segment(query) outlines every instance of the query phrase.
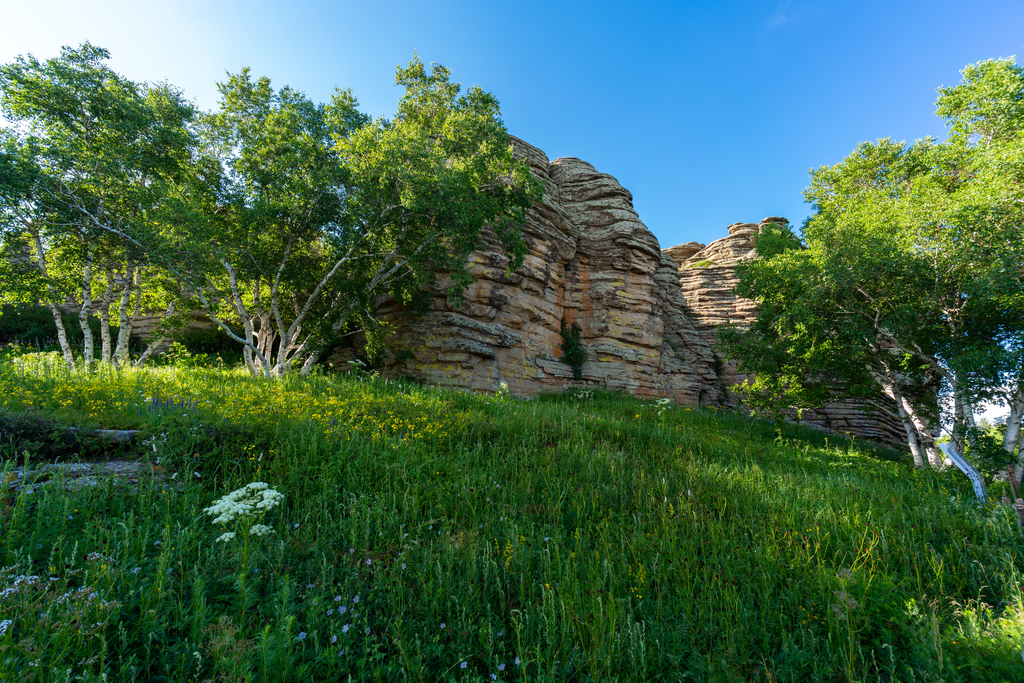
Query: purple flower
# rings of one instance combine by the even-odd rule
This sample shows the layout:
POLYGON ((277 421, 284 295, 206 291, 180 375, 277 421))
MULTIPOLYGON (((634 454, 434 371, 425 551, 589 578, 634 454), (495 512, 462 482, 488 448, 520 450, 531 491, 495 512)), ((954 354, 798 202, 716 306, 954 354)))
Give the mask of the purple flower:
POLYGON ((302 640, 306 638, 306 632, 300 632, 298 635, 298 639, 302 640))

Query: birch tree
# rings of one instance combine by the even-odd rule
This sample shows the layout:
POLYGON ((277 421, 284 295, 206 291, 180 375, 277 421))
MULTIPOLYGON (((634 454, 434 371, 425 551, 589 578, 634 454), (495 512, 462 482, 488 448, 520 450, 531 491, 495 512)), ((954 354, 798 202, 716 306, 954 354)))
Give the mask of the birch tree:
POLYGON ((204 128, 210 156, 223 171, 219 183, 198 182, 188 193, 182 208, 204 206, 200 216, 190 212, 177 222, 180 242, 188 252, 189 273, 181 277, 188 294, 224 332, 240 343, 249 372, 268 378, 289 373, 294 366, 306 374, 329 344, 355 325, 372 326, 376 297, 388 293, 415 305, 440 271, 452 276, 455 294, 470 281, 465 257, 480 244, 480 232, 486 225, 497 233, 518 267, 526 251, 518 228, 540 188, 525 163, 514 159, 495 97, 474 86, 464 95, 443 66, 428 69, 417 59, 397 72, 396 83, 406 89, 395 118, 372 120, 360 112, 351 91, 336 90, 329 104, 315 104, 290 87, 275 92, 268 78, 253 79, 247 69, 221 83, 221 108, 206 120, 204 128), (231 320, 241 322, 241 334, 232 329, 231 320))
POLYGON ((966 68, 960 86, 940 89, 938 109, 951 126, 951 138, 942 144, 928 138, 910 145, 885 139, 861 145, 841 163, 813 170, 805 196, 816 208, 802 230, 806 246, 768 255, 743 267, 738 293, 758 300, 762 308, 757 322, 746 335, 732 329, 724 337, 748 368, 760 374, 746 389, 752 401, 776 405, 807 398, 822 399, 819 378, 831 380, 834 398, 864 392, 867 379, 894 401, 917 464, 941 465, 942 458, 934 444, 940 416, 938 393, 950 396, 953 438, 963 447, 972 430, 979 401, 994 400, 1011 408, 1003 448, 1016 452, 1020 435, 1024 332, 1024 209, 1024 138, 1019 124, 1024 120, 1024 72, 1010 60, 995 60, 966 68), (765 362, 768 355, 782 360, 780 373, 765 362), (757 346, 774 350, 758 356, 757 346))
POLYGON ((102 362, 127 362, 132 300, 138 301, 141 270, 149 261, 154 227, 152 212, 164 199, 169 183, 179 171, 194 138, 188 126, 196 111, 172 86, 137 84, 115 73, 104 63, 109 57, 107 50, 86 43, 77 48, 64 47, 60 56, 43 62, 28 54, 0 68, 0 109, 11 124, 4 133, 5 186, 9 189, 0 196, 0 225, 9 268, 19 276, 3 292, 8 299, 29 291, 52 311, 64 360, 72 368, 75 362, 59 310, 69 305, 76 309, 83 338, 83 364, 88 370, 95 361, 95 340, 89 320, 98 311, 101 323, 100 353, 102 362), (110 337, 110 307, 118 299, 119 337, 115 344, 110 337))

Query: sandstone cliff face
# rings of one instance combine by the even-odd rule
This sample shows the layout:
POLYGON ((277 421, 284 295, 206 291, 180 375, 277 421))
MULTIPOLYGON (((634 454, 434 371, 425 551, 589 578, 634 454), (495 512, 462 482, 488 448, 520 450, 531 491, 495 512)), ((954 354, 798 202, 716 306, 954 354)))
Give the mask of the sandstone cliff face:
POLYGON ((394 302, 384 302, 378 312, 398 330, 389 343, 395 361, 388 366, 389 374, 417 376, 429 382, 470 389, 495 390, 505 380, 514 394, 534 395, 542 391, 556 391, 573 382, 571 370, 561 359, 561 321, 580 323, 590 356, 583 368, 582 386, 599 386, 650 398, 670 397, 683 404, 714 400, 715 374, 711 346, 687 321, 674 262, 662 253, 659 243, 633 210, 631 194, 611 176, 578 159, 566 158, 550 162, 541 150, 514 139, 516 153, 530 161, 532 171, 544 181, 544 197, 529 213, 523 232, 529 249, 522 267, 510 277, 504 273, 508 260, 485 234, 485 248, 471 255, 471 270, 477 280, 467 291, 460 309, 447 303, 443 288, 436 295, 428 314, 416 318, 394 302))
MULTIPOLYGON (((677 403, 737 405, 738 399, 727 387, 742 379, 734 367, 717 359, 714 349, 716 328, 727 320, 742 324, 757 315, 754 303, 734 296, 736 262, 751 256, 760 224, 738 223, 728 227, 729 235, 706 246, 693 242, 663 250, 632 207, 632 195, 611 176, 576 158, 564 158, 549 162, 543 151, 514 138, 515 153, 529 161, 532 172, 544 182, 544 197, 529 213, 523 229, 528 249, 523 265, 510 276, 505 271, 508 261, 495 240, 484 234, 484 247, 469 257, 476 282, 466 290, 461 308, 448 303, 443 281, 424 316, 414 316, 394 300, 381 301, 377 313, 394 327, 386 371, 390 376, 409 375, 434 384, 494 392, 504 380, 514 394, 529 395, 576 386, 596 386, 648 398, 670 397, 677 403), (572 380, 572 371, 561 359, 561 321, 580 324, 589 356, 579 381, 572 380)), ((851 405, 812 418, 823 426, 891 442, 891 430, 851 405)))

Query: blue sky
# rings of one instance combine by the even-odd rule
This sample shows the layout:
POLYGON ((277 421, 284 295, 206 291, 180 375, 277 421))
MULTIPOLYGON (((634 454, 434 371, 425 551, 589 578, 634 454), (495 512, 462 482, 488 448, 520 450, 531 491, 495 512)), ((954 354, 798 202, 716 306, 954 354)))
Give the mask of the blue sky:
POLYGON ((838 162, 860 142, 883 137, 911 140, 929 135, 944 138, 944 126, 932 113, 936 87, 958 83, 960 68, 982 59, 1024 54, 1024 1, 752 2, 453 2, 229 2, 182 0, 64 2, 59 0, 36 0, 5 7, 0 25, 0 63, 28 51, 43 59, 57 54, 61 45, 90 41, 111 50, 113 68, 136 80, 168 80, 206 109, 216 106, 216 81, 244 66, 323 102, 335 85, 352 88, 368 113, 389 117, 401 93, 393 84, 394 70, 417 52, 424 61, 445 64, 460 83, 481 86, 499 97, 507 129, 555 157, 576 155, 619 179, 633 194, 638 213, 664 247, 692 240, 708 242, 724 235, 727 224, 781 214, 798 223, 810 212, 802 197, 809 168, 838 162))

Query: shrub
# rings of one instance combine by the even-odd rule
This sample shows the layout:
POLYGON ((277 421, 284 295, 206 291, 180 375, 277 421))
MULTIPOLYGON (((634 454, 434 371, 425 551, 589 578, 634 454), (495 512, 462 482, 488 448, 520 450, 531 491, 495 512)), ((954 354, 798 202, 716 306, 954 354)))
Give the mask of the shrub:
POLYGON ((568 326, 563 318, 560 333, 563 341, 560 347, 563 352, 563 361, 571 367, 574 379, 578 380, 582 378, 582 365, 588 358, 588 353, 582 341, 582 330, 577 321, 568 326))

